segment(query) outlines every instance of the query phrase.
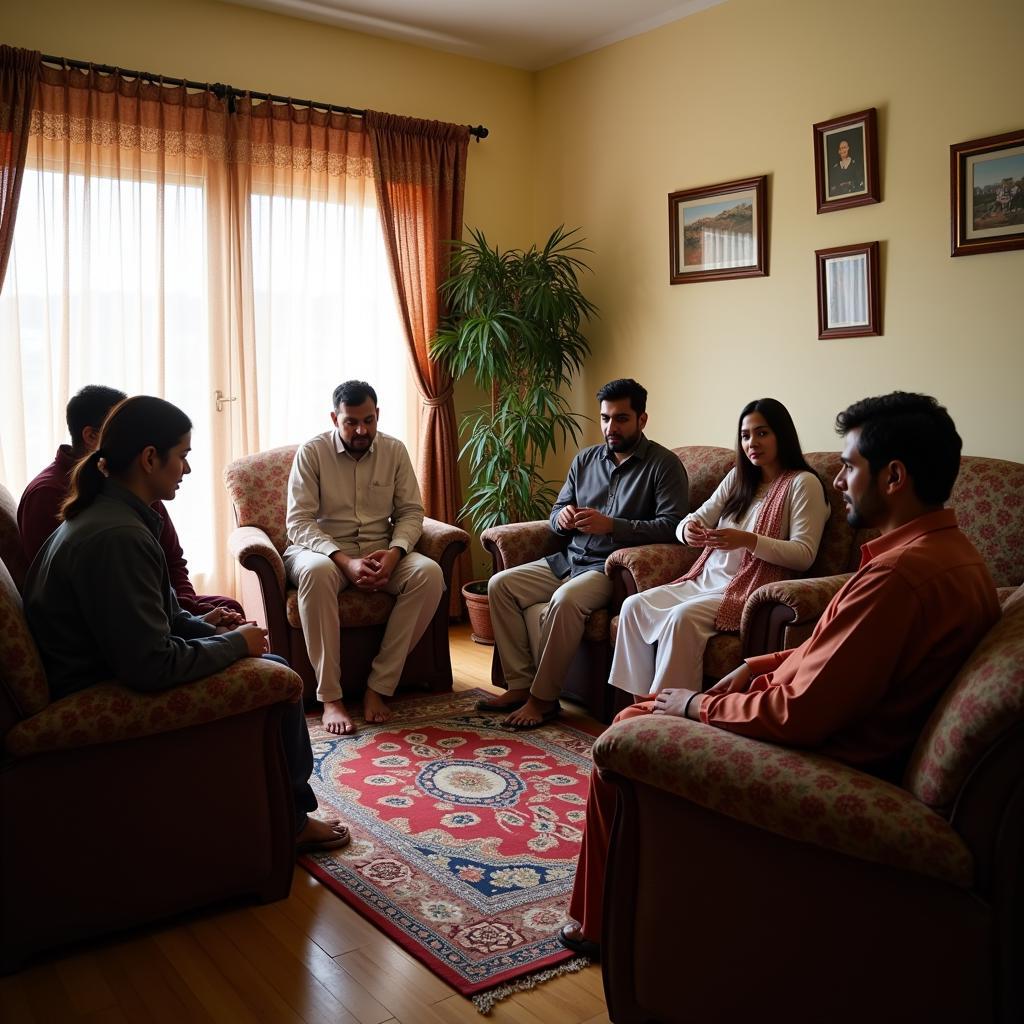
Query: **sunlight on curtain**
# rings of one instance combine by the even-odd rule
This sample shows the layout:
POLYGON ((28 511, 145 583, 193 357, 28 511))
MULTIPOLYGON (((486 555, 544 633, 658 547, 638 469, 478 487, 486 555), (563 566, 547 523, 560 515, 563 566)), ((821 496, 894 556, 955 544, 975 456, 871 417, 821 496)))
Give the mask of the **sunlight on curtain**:
POLYGON ((408 373, 406 347, 384 249, 372 181, 363 188, 348 188, 345 202, 285 195, 252 195, 251 202, 254 297, 260 445, 264 448, 303 441, 330 428, 331 395, 335 385, 349 379, 363 379, 375 386, 382 412, 381 430, 403 440, 415 459, 418 396, 408 373))
POLYGON ((105 384, 127 392, 159 394, 184 409, 194 422, 195 470, 170 509, 191 565, 197 571, 210 560, 209 510, 213 476, 204 465, 203 440, 210 432, 204 194, 197 186, 57 173, 29 167, 25 174, 9 272, 0 300, 0 358, 4 367, 2 473, 4 484, 15 494, 52 459, 58 444, 68 442, 64 411, 68 398, 86 384, 105 384))

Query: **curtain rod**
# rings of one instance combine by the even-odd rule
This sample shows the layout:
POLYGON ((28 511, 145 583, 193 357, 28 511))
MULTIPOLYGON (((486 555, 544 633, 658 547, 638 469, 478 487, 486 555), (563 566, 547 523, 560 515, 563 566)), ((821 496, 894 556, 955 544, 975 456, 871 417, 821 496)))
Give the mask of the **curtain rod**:
MULTIPOLYGON (((93 70, 108 74, 119 73, 128 77, 154 82, 160 82, 192 89, 209 89, 219 97, 226 97, 232 110, 235 95, 247 95, 256 99, 272 102, 288 103, 363 117, 366 110, 310 100, 302 100, 266 93, 243 90, 221 83, 200 82, 102 64, 43 54, 40 59, 45 63, 85 70, 93 70)), ((489 137, 489 129, 482 125, 468 127, 469 133, 478 140, 489 137)))

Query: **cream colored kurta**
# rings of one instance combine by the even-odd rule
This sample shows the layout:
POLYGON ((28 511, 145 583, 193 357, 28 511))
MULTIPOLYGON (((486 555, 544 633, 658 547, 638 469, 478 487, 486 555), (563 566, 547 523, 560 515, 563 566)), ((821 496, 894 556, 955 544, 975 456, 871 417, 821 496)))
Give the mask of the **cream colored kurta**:
MULTIPOLYGON (((609 684, 642 696, 659 690, 664 686, 700 689, 703 677, 703 655, 707 642, 715 632, 714 622, 724 592, 739 568, 746 549, 716 550, 710 554, 699 576, 693 580, 657 587, 627 598, 621 609, 609 684)), ((830 508, 816 475, 802 471, 790 483, 780 527, 780 539, 759 536, 752 554, 756 557, 797 572, 806 570, 814 561, 830 508)), ((712 495, 697 511, 686 517, 677 529, 677 538, 683 541, 686 522, 698 521, 708 528, 732 528, 753 532, 765 495, 755 500, 740 521, 720 518, 736 475, 733 468, 712 495)))

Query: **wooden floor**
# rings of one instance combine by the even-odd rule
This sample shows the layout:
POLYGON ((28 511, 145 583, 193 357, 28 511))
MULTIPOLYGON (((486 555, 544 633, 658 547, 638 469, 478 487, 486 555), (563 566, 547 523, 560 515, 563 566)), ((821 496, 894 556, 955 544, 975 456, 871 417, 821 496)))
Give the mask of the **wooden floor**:
MULTIPOLYGON (((428 1024, 484 1021, 470 1001, 458 994, 301 869, 296 869, 291 894, 287 901, 196 915, 167 928, 155 928, 73 951, 0 980, 0 1020, 7 1024, 62 1024, 74 1022, 153 1022, 157 1024, 224 1024, 321 1022, 328 1024, 428 1024)), ((578 973, 558 978, 498 1003, 486 1019, 499 1024, 608 1024, 599 966, 593 965, 578 973)), ((452 653, 457 690, 488 685, 491 650, 471 643, 467 626, 452 629, 452 653)))

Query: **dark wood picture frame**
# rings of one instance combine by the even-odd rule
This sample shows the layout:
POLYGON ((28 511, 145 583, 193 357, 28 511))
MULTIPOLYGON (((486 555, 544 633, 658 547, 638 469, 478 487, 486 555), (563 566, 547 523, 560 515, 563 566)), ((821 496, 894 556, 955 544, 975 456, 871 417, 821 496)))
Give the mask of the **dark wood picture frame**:
POLYGON ((998 252, 1024 248, 1024 129, 999 135, 950 145, 951 256, 998 252))
POLYGON ((880 249, 878 241, 816 250, 817 295, 819 339, 880 336, 882 332, 879 261, 880 249), (830 286, 834 289, 841 286, 835 278, 830 279, 830 265, 846 260, 855 277, 847 295, 843 296, 830 294, 830 286), (837 305, 844 305, 844 314, 835 315, 837 305))
POLYGON ((764 175, 674 192, 668 195, 670 255, 670 284, 764 276, 768 273, 767 177, 764 175), (723 232, 724 244, 731 252, 725 258, 705 260, 698 224, 714 219, 724 226, 741 227, 739 231, 723 232), (688 224, 684 221, 687 212, 697 218, 688 224), (749 220, 750 231, 743 230, 749 220), (700 255, 695 263, 693 253, 700 255), (749 202, 749 216, 745 209, 749 202))
POLYGON ((824 121, 813 125, 816 208, 819 214, 847 208, 877 203, 881 201, 876 107, 824 121), (846 169, 840 165, 843 144, 850 163, 846 169))

